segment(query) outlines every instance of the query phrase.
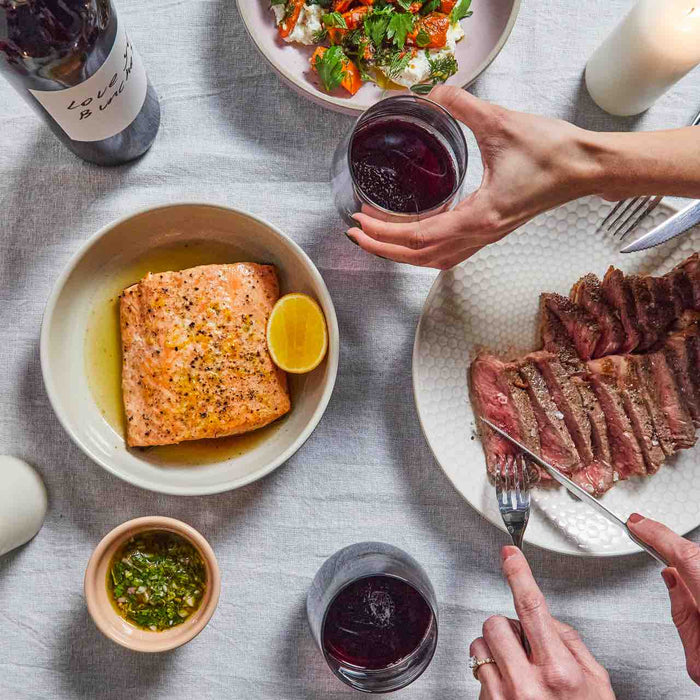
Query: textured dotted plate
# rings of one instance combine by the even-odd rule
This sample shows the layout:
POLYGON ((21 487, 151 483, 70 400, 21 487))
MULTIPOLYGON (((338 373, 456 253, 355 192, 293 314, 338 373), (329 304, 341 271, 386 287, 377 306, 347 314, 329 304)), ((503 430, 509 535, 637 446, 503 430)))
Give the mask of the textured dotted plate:
MULTIPOLYGON (((493 488, 487 479, 482 445, 475 435, 475 421, 467 390, 467 367, 480 349, 487 348, 498 354, 522 354, 540 348, 537 330, 538 295, 545 290, 567 295, 575 280, 590 271, 601 277, 611 263, 628 273, 661 274, 700 248, 700 228, 661 246, 640 253, 623 255, 618 252, 622 245, 610 236, 594 232, 612 205, 598 198, 585 198, 544 214, 496 244, 489 246, 463 264, 438 276, 426 301, 416 335, 413 356, 414 394, 423 431, 438 463, 464 498, 492 523, 503 529, 493 488)), ((549 550, 583 556, 613 556, 640 552, 624 532, 561 490, 533 490, 531 516, 524 541, 549 550)), ((617 485, 603 497, 603 502, 624 520, 633 510, 657 518, 683 535, 700 523, 700 443, 695 449, 683 451, 665 464, 655 476, 645 479, 633 479, 617 485)), ((674 212, 663 204, 641 227, 648 231, 674 212)))

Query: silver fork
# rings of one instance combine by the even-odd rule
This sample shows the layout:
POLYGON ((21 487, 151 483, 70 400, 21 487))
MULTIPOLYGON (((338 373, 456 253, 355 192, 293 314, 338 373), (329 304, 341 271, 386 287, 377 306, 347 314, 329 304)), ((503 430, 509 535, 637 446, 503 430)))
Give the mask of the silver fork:
MULTIPOLYGON (((597 229, 597 233, 608 232, 614 237, 622 240, 632 231, 648 216, 655 210, 662 200, 662 196, 644 196, 620 201, 613 207, 597 229)), ((700 126, 700 111, 698 113, 690 126, 700 126)))
POLYGON ((530 478, 522 454, 515 457, 507 457, 504 463, 500 465, 495 478, 496 494, 501 516, 515 546, 522 549, 523 536, 529 519, 530 509, 530 478))
MULTIPOLYGON (((503 465, 498 465, 495 481, 497 499, 501 516, 515 546, 522 550, 523 537, 529 519, 530 509, 530 477, 528 467, 522 455, 518 453, 516 457, 507 457, 503 465)), ((520 631, 521 641, 527 655, 531 654, 531 647, 521 625, 520 631)))

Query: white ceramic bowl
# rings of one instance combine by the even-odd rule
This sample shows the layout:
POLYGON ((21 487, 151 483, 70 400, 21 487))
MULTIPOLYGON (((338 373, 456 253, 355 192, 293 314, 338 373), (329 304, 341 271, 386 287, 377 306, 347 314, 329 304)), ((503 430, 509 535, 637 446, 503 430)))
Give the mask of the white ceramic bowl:
MULTIPOLYGON (((372 83, 365 83, 353 97, 340 88, 330 95, 321 89, 316 74, 310 69, 309 60, 314 47, 287 43, 280 39, 268 0, 237 0, 237 6, 252 41, 271 66, 291 88, 323 106, 349 114, 359 114, 387 95, 402 94, 394 91, 387 92, 372 83)), ((457 44, 456 55, 459 66, 458 72, 448 80, 446 84, 467 87, 486 69, 501 51, 511 33, 520 8, 520 0, 474 0, 471 7, 473 16, 461 22, 466 37, 457 44)))
MULTIPOLYGON (((311 434, 326 409, 336 379, 339 351, 337 317, 327 288, 317 268, 300 247, 278 229, 256 217, 228 207, 196 203, 187 203, 149 208, 105 226, 81 247, 58 279, 48 301, 41 331, 41 367, 48 396, 59 420, 76 444, 93 460, 118 477, 148 490, 181 495, 197 495, 221 492, 243 486, 267 474, 291 457, 311 434), (311 295, 320 303, 327 320, 329 339, 328 355, 322 364, 308 375, 289 376, 293 408, 283 422, 248 450, 212 463, 184 466, 153 458, 152 451, 127 448, 121 432, 109 423, 95 400, 94 384, 88 381, 86 338, 93 310, 112 293, 138 280, 127 278, 136 262, 178 246, 180 251, 186 242, 194 250, 216 250, 215 259, 197 260, 193 264, 244 261, 274 263, 278 269, 281 293, 302 292, 311 295)), ((185 256, 178 269, 189 267, 185 256)))

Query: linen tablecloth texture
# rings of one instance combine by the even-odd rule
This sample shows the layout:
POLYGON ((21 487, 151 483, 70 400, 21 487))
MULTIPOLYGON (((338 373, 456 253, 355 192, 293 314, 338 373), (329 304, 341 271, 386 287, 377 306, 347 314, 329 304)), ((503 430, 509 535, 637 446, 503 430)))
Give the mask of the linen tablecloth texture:
MULTIPOLYGON (((440 606, 440 641, 432 666, 401 698, 443 700, 477 698, 478 687, 467 668, 468 646, 490 614, 513 614, 510 594, 500 574, 499 548, 507 538, 464 503, 436 464, 420 431, 412 395, 411 353, 416 323, 435 274, 367 256, 345 238, 329 194, 328 162, 339 137, 352 121, 310 103, 282 84, 248 39, 233 0, 150 1, 118 0, 118 9, 161 97, 162 127, 151 152, 134 165, 108 170, 85 164, 66 150, 4 81, 0 89, 0 452, 18 455, 37 466, 50 489, 50 510, 45 526, 33 543, 0 559, 0 699, 40 698, 309 699, 349 697, 355 693, 331 676, 308 634, 304 605, 306 590, 322 561, 343 545, 373 538, 407 549, 425 566, 435 586, 440 606), (335 301, 341 332, 340 373, 327 413, 311 438, 295 457, 266 479, 235 492, 196 498, 162 496, 135 488, 97 467, 72 444, 51 410, 41 380, 38 341, 43 308, 54 281, 78 246, 101 226, 142 206, 185 199, 233 205, 265 218, 291 235, 317 263, 335 301), (207 537, 217 553, 223 576, 221 600, 211 623, 195 641, 174 652, 150 656, 128 652, 101 636, 87 614, 82 592, 83 571, 94 546, 106 532, 127 519, 150 514, 170 515, 190 523, 207 537)), ((608 668, 620 700, 685 700, 700 695, 685 674, 682 648, 670 620, 668 597, 656 564, 645 555, 603 560, 579 559, 528 549, 528 557, 554 614, 578 628, 595 655, 608 668)), ((689 76, 640 119, 614 119, 601 112, 587 96, 581 79, 586 59, 631 3, 621 0, 524 0, 519 20, 504 51, 471 89, 479 96, 513 108, 565 118, 592 129, 649 129, 688 124, 700 103, 700 70, 689 76)), ((468 182, 474 188, 481 179, 477 151, 472 139, 468 182)))

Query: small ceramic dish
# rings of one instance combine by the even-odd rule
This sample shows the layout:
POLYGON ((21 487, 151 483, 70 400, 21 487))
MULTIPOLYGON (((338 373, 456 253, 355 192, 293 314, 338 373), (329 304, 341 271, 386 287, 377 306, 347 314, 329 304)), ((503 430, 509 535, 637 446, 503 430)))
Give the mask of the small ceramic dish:
MULTIPOLYGON (((399 91, 387 91, 370 82, 365 83, 355 95, 351 96, 341 88, 329 94, 321 89, 317 77, 310 67, 309 61, 314 47, 288 43, 279 38, 270 4, 267 0, 237 0, 237 5, 247 31, 254 44, 276 73, 294 90, 322 106, 356 116, 387 95, 403 94, 399 91)), ((520 0, 474 0, 471 7, 473 15, 461 23, 466 35, 457 45, 456 56, 459 66, 458 72, 448 80, 447 84, 466 88, 486 69, 501 51, 509 37, 519 12, 520 0)))
POLYGON ((220 574, 218 564, 212 548, 199 532, 184 522, 166 517, 153 516, 134 519, 126 522, 114 529, 103 538, 92 554, 85 573, 84 590, 88 610, 98 629, 108 638, 126 648, 141 652, 162 652, 176 648, 190 641, 202 631, 209 621, 217 606, 220 592, 220 574), (136 627, 120 616, 111 601, 107 586, 107 579, 113 557, 124 543, 137 534, 156 531, 172 533, 178 535, 193 545, 200 555, 205 566, 207 586, 200 605, 195 612, 180 625, 160 632, 152 632, 136 627))
POLYGON ((338 323, 330 294, 316 266, 298 245, 278 229, 260 219, 235 209, 207 204, 188 203, 156 207, 133 214, 104 227, 83 245, 58 279, 46 306, 41 335, 41 366, 47 393, 56 415, 75 443, 92 459, 113 474, 140 487, 169 494, 196 495, 215 493, 240 487, 266 475, 291 457, 312 433, 324 413, 335 383, 339 353, 338 323), (288 375, 292 406, 290 414, 269 426, 239 437, 204 441, 164 447, 130 449, 125 445, 120 381, 121 361, 117 299, 122 290, 150 272, 186 269, 200 264, 241 262, 273 263, 277 269, 281 293, 303 292, 317 300, 325 315, 328 333, 328 353, 321 365, 307 375, 288 375))

